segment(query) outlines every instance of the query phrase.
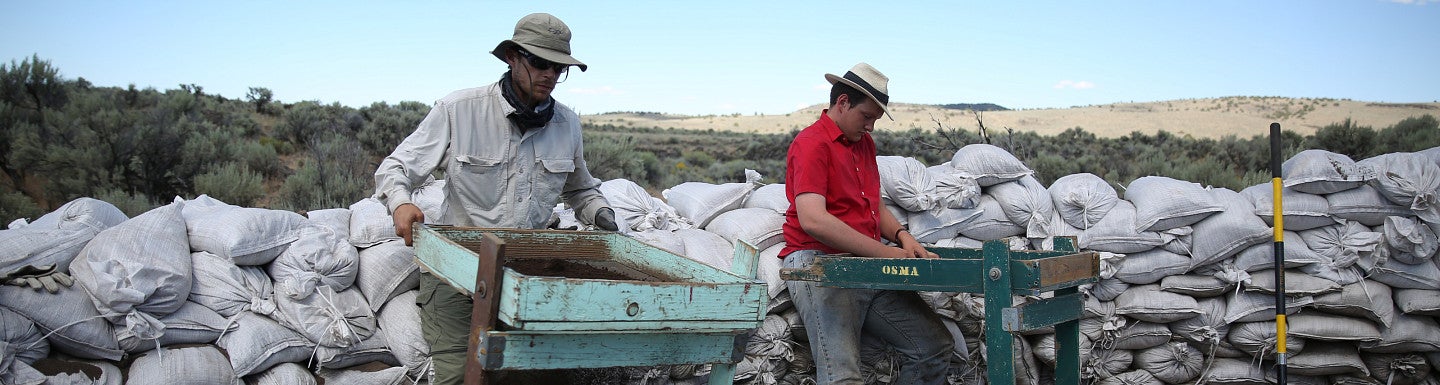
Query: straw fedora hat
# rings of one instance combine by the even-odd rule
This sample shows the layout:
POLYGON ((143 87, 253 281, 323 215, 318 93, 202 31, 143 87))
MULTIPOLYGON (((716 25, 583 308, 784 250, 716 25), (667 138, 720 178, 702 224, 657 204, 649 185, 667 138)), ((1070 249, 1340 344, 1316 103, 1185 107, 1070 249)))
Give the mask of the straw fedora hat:
POLYGON ((576 66, 582 71, 587 70, 587 65, 571 56, 570 41, 572 34, 567 25, 554 16, 546 13, 534 13, 524 17, 516 24, 512 38, 501 42, 490 53, 504 62, 504 54, 510 46, 517 46, 541 58, 552 62, 576 66))
POLYGON ((833 85, 838 82, 858 90, 873 100, 881 107, 883 111, 893 122, 894 118, 888 112, 888 77, 866 63, 862 62, 857 64, 842 76, 838 76, 831 74, 825 74, 826 80, 833 85))

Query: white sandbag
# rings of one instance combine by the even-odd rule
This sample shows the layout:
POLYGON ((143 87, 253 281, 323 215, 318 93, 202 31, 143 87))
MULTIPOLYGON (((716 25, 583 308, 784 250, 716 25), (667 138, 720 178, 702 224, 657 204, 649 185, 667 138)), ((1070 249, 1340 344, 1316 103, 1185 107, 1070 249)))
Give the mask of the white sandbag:
MULTIPOLYGON (((384 203, 375 198, 371 197, 357 201, 348 207, 351 213, 349 233, 342 233, 354 247, 367 247, 387 241, 403 239, 396 234, 393 218, 384 203)), ((440 219, 426 215, 426 224, 440 219)))
MULTIPOLYGON (((1254 292, 1240 292, 1228 296, 1227 313, 1225 317, 1227 323, 1248 322, 1256 322, 1275 318, 1275 296, 1254 292)), ((1292 297, 1286 296, 1286 314, 1292 314, 1299 311, 1301 307, 1309 305, 1314 301, 1314 297, 1292 297)))
POLYGON ((1374 177, 1369 182, 1385 197, 1393 203, 1410 208, 1413 214, 1430 223, 1440 223, 1440 199, 1436 195, 1440 190, 1440 167, 1425 155, 1412 153, 1390 153, 1359 161, 1356 165, 1372 168, 1374 177))
POLYGON ((383 365, 361 365, 363 366, 340 369, 334 369, 322 368, 316 371, 321 383, 328 384, 380 385, 398 385, 408 382, 405 367, 383 367, 383 365))
POLYGON ((1264 368, 1253 365, 1245 359, 1231 358, 1218 358, 1209 363, 1209 368, 1204 373, 1202 383, 1216 385, 1267 385, 1273 383, 1266 380, 1264 368))
MULTIPOLYGON (((1272 320, 1267 321, 1232 323, 1227 339, 1236 348, 1249 354, 1253 357, 1273 357, 1278 345, 1278 332, 1272 313, 1272 320)), ((1308 344, 1301 338, 1286 338, 1286 349, 1287 357, 1292 357, 1306 349, 1308 344)))
POLYGON ((386 304, 377 315, 378 335, 384 339, 386 345, 400 365, 406 368, 412 377, 419 378, 425 375, 430 367, 430 345, 425 341, 421 327, 420 308, 416 303, 417 290, 411 290, 398 295, 386 304))
POLYGON ((108 361, 66 358, 58 357, 47 358, 39 362, 36 366, 42 366, 46 375, 45 385, 121 385, 124 379, 124 375, 119 367, 108 361))
POLYGON ((317 380, 316 375, 300 364, 289 362, 276 365, 271 368, 260 373, 247 378, 249 385, 317 385, 317 380))
POLYGON ((760 252, 757 262, 757 278, 765 282, 768 288, 768 298, 774 299, 778 295, 786 288, 785 281, 780 278, 780 270, 782 267, 782 260, 779 255, 786 245, 782 242, 764 249, 760 252))
POLYGON ((1078 173, 1060 177, 1053 182, 1048 190, 1055 208, 1063 220, 1072 227, 1084 230, 1098 223, 1119 200, 1118 194, 1113 186, 1098 176, 1090 173, 1078 173))
POLYGON ((1364 280, 1356 283, 1345 285, 1340 292, 1327 294, 1314 297, 1314 301, 1310 306, 1316 310, 1336 314, 1369 319, 1384 327, 1389 327, 1393 322, 1395 315, 1391 287, 1371 280, 1364 280))
POLYGON ((1138 320, 1162 324, 1190 318, 1200 314, 1197 302, 1193 297, 1162 291, 1159 285, 1149 285, 1133 286, 1115 299, 1116 314, 1124 315, 1138 320))
POLYGON ((1290 188, 1303 193, 1323 195, 1355 188, 1364 183, 1365 178, 1351 158, 1346 155, 1318 149, 1310 149, 1297 153, 1282 164, 1282 179, 1284 188, 1290 188))
POLYGON ((753 191, 742 205, 743 208, 767 208, 783 214, 789 209, 790 205, 786 192, 786 185, 779 183, 773 183, 771 184, 766 184, 757 188, 753 191))
POLYGON ((1131 350, 1117 349, 1094 349, 1089 352, 1089 357, 1083 366, 1082 371, 1086 373, 1087 378, 1091 377, 1102 379, 1108 379, 1122 373, 1127 370, 1132 366, 1134 358, 1134 354, 1131 350))
POLYGON ((224 332, 228 329, 233 329, 233 324, 228 323, 226 319, 211 309, 191 301, 187 301, 181 308, 159 320, 164 326, 163 333, 157 338, 146 338, 133 334, 117 332, 116 339, 120 348, 131 353, 135 353, 153 350, 160 346, 168 346, 184 344, 211 344, 224 332))
POLYGON ((739 208, 718 215, 703 229, 719 235, 733 244, 743 241, 750 244, 761 251, 773 245, 783 243, 784 239, 782 228, 786 220, 785 216, 772 210, 761 208, 739 208))
POLYGON ((793 355, 792 349, 793 343, 790 332, 790 326, 784 318, 778 315, 772 314, 765 317, 760 324, 749 337, 744 349, 747 355, 764 357, 768 359, 790 359, 793 355))
MULTIPOLYGON (((1284 235, 1284 257, 1283 262, 1284 268, 1295 268, 1328 260, 1313 251, 1298 234, 1287 230, 1284 235)), ((1244 249, 1233 258, 1233 264, 1242 270, 1252 272, 1275 268, 1274 243, 1270 242, 1255 245, 1244 249)))
POLYGON ((1386 198, 1375 188, 1368 185, 1361 185, 1360 187, 1331 194, 1325 196, 1330 208, 1330 214, 1335 217, 1359 222, 1367 226, 1380 226, 1388 216, 1409 216, 1415 213, 1408 207, 1395 204, 1386 198))
POLYGON ((1087 285, 1082 285, 1080 288, 1090 295, 1102 301, 1112 301, 1129 289, 1130 285, 1118 279, 1102 279, 1093 284, 1087 285))
MULTIPOLYGON (((1365 385, 1420 385, 1437 383, 1430 371, 1433 367, 1423 354, 1411 352, 1380 354, 1366 352, 1360 356, 1369 371, 1372 382, 1365 385), (1384 380, 1383 384, 1380 379, 1384 380)), ((1340 385, 1349 385, 1352 383, 1340 383, 1336 381, 1340 385)))
POLYGON ((1198 377, 1202 371, 1205 357, 1197 350, 1182 342, 1172 342, 1140 351, 1135 354, 1135 367, 1143 369, 1153 375, 1157 379, 1168 384, 1178 384, 1185 383, 1198 377))
POLYGON ((329 209, 306 211, 306 217, 312 223, 320 224, 325 226, 338 234, 344 234, 348 237, 350 226, 350 221, 352 214, 348 208, 333 208, 329 209))
POLYGON ((277 295, 275 299, 277 307, 276 317, 282 324, 295 330, 319 345, 331 347, 349 347, 369 338, 375 333, 376 323, 373 313, 358 290, 347 290, 336 293, 331 287, 322 285, 314 288, 314 292, 299 296, 287 294, 277 295))
POLYGON ((1427 289, 1440 289, 1440 267, 1433 263, 1409 264, 1402 263, 1389 258, 1390 248, 1380 248, 1369 256, 1362 256, 1357 262, 1357 266, 1368 273, 1367 278, 1389 285, 1394 288, 1427 289))
POLYGON ((273 287, 271 279, 260 267, 254 266, 242 267, 235 265, 233 261, 204 251, 192 253, 193 269, 195 278, 189 300, 212 309, 226 319, 244 311, 251 311, 265 315, 273 313, 275 309, 273 298, 273 287))
POLYGON ((1299 236, 1311 250, 1333 262, 1335 268, 1343 268, 1351 266, 1363 255, 1368 255, 1381 246, 1382 234, 1372 230, 1358 222, 1343 220, 1339 224, 1298 232, 1299 236))
POLYGON ((933 243, 933 247, 942 248, 961 248, 978 249, 983 248, 984 241, 982 241, 962 236, 958 236, 951 238, 939 240, 933 243))
POLYGON ((891 212, 892 216, 903 226, 909 227, 909 220, 910 212, 895 205, 887 200, 882 200, 882 203, 885 209, 891 212))
POLYGON ((948 164, 963 178, 972 179, 982 187, 986 187, 1003 182, 1015 180, 1027 175, 1031 175, 1035 172, 1022 163, 1014 155, 1003 149, 994 145, 977 143, 967 145, 957 150, 948 164))
MULTIPOLYGON (((1282 189, 1282 200, 1284 219, 1284 226, 1286 231, 1301 231, 1335 224, 1336 220, 1330 213, 1329 202, 1323 196, 1304 193, 1288 189, 1282 189)), ((1269 183, 1261 183, 1242 190, 1240 194, 1248 199, 1254 207, 1253 213, 1267 224, 1273 226, 1274 219, 1273 186, 1269 183)))
POLYGON ((225 350, 236 375, 241 377, 261 372, 281 363, 292 362, 306 362, 314 351, 316 345, 298 332, 284 326, 268 317, 252 313, 241 313, 235 321, 237 325, 235 330, 221 336, 216 345, 225 350))
POLYGON ((1141 370, 1137 369, 1132 371, 1117 374, 1112 377, 1103 379, 1095 383, 1097 385, 1163 385, 1164 383, 1157 379, 1149 372, 1145 370, 1141 370))
POLYGON ((299 214, 289 211, 242 207, 226 204, 202 194, 195 199, 187 202, 182 211, 189 238, 190 248, 195 251, 204 251, 233 260, 238 265, 263 265, 269 263, 283 251, 287 245, 296 240, 299 235, 296 229, 307 219, 299 214))
POLYGON ((0 274, 9 273, 28 265, 42 266, 55 264, 57 271, 68 271, 69 266, 88 242, 101 231, 114 226, 128 219, 118 208, 106 202, 90 198, 78 198, 22 227, 0 230, 0 250, 8 251, 0 254, 0 274))
POLYGON ((1380 331, 1374 322, 1366 319, 1337 315, 1315 311, 1303 311, 1287 317, 1287 333, 1293 336, 1316 341, 1337 341, 1374 342, 1380 339, 1380 331))
POLYGON ((1001 210, 1011 222, 1024 227, 1026 237, 1036 239, 1052 236, 1051 221, 1055 214, 1054 205, 1045 186, 1032 176, 1028 175, 1015 181, 996 184, 989 187, 986 192, 1000 204, 1001 210))
POLYGON ((1370 375, 1353 343, 1317 341, 1306 345, 1305 351, 1294 354, 1289 357, 1287 364, 1289 373, 1311 376, 1325 376, 1343 374, 1353 374, 1370 375))
POLYGON ((1163 324, 1141 321, 1136 321, 1115 332, 1113 341, 1107 344, 1115 349, 1138 350, 1158 346, 1169 341, 1171 336, 1167 327, 1163 324))
POLYGON ((163 324, 158 320, 183 306, 192 288, 193 273, 189 242, 181 213, 184 203, 178 200, 171 204, 154 209, 99 233, 82 251, 70 268, 76 284, 85 288, 90 294, 95 308, 115 326, 116 335, 132 335, 146 339, 158 338, 163 331, 163 324))
POLYGON ((359 253, 343 234, 339 234, 322 225, 307 222, 299 228, 300 239, 294 242, 268 267, 267 272, 274 282, 277 295, 282 294, 294 296, 305 295, 314 291, 316 286, 327 286, 336 291, 347 289, 354 284, 359 268, 359 253))
MULTIPOLYGON (((1010 237, 1025 234, 1025 227, 1010 221, 1004 213, 1002 205, 992 195, 982 195, 979 199, 975 209, 944 209, 943 212, 954 212, 954 210, 980 210, 979 215, 958 222, 954 227, 957 231, 957 235, 964 236, 983 241, 998 240, 1010 237)), ((912 216, 911 221, 913 225, 917 220, 917 216, 912 216)))
POLYGON ((1158 232, 1148 231, 1137 231, 1134 224, 1136 219, 1136 210, 1134 205, 1128 201, 1119 200, 1100 221, 1090 228, 1082 232, 1079 238, 1080 248, 1086 249, 1126 254, 1146 251, 1162 245, 1166 242, 1158 232))
POLYGON ((1161 290, 1198 298, 1216 297, 1234 291, 1234 284, 1210 275, 1185 274, 1165 276, 1160 282, 1161 290))
POLYGON ((1440 318, 1440 290, 1404 289, 1398 289, 1394 291, 1394 303, 1399 310, 1407 314, 1436 316, 1440 318))
POLYGON ((1154 249, 1146 251, 1130 254, 1120 263, 1119 269, 1113 277, 1134 285, 1146 285, 1157 282, 1168 276, 1183 274, 1191 267, 1191 257, 1174 253, 1161 249, 1154 249))
POLYGON ((955 209, 974 208, 978 203, 978 199, 982 192, 981 186, 973 179, 964 177, 948 164, 942 164, 926 168, 926 172, 934 182, 934 189, 932 193, 936 198, 938 208, 951 208, 955 209))
POLYGON ((359 251, 358 258, 358 268, 355 285, 364 296, 372 311, 377 311, 392 298, 401 293, 419 288, 420 267, 415 261, 415 248, 405 245, 403 241, 392 241, 379 244, 359 251))
POLYGON ((602 183, 599 189, 619 220, 628 225, 631 230, 640 231, 655 229, 673 229, 693 227, 689 220, 681 216, 671 207, 648 193, 645 189, 632 181, 624 179, 612 179, 602 183))
POLYGON ((757 171, 745 169, 746 181, 742 183, 729 183, 716 185, 702 182, 686 182, 662 191, 661 195, 665 198, 667 204, 675 208, 677 213, 688 219, 698 227, 703 228, 718 214, 740 207, 762 178, 757 171))
MULTIPOLYGON (((1341 292, 1341 285, 1329 280, 1312 276, 1293 270, 1284 270, 1285 293, 1289 296, 1313 296, 1337 292, 1341 292)), ((1247 291, 1272 295, 1276 293, 1278 285, 1276 279, 1274 269, 1253 271, 1249 283, 1243 288, 1247 291)))
POLYGON ((54 351, 82 358, 119 361, 125 352, 119 349, 111 323, 99 315, 87 291, 79 285, 62 288, 56 293, 10 285, 0 285, 0 309, 9 309, 29 319, 37 325, 54 351))
POLYGON ((1390 327, 1383 328, 1378 339, 1371 341, 1359 341, 1358 346, 1363 352, 1386 353, 1430 352, 1440 351, 1440 325, 1433 317, 1407 314, 1396 314, 1394 322, 1390 327))
POLYGON ((1225 188, 1212 188, 1208 191, 1225 210, 1192 225, 1194 231, 1191 240, 1190 254, 1193 259, 1192 267, 1210 264, 1230 257, 1249 247, 1264 243, 1273 238, 1273 228, 1253 214, 1254 207, 1250 200, 1238 193, 1225 188))
POLYGON ((1228 342, 1225 338, 1229 331, 1229 324, 1224 321, 1224 316, 1226 312, 1226 301, 1222 298, 1217 297, 1196 300, 1198 313, 1196 316, 1172 322, 1167 325, 1172 334, 1180 340, 1197 347, 1208 347, 1222 344, 1228 346, 1228 342))
POLYGON ((384 339, 378 333, 348 347, 341 347, 319 346, 316 353, 316 366, 320 368, 335 369, 352 367, 357 365, 373 363, 381 363, 387 366, 399 366, 400 364, 395 356, 390 351, 384 339))
MULTIPOLYGON (((965 209, 941 208, 942 209, 913 212, 906 212, 907 219, 901 222, 906 223, 912 235, 921 243, 934 243, 959 236, 962 226, 979 226, 979 224, 967 225, 970 221, 983 222, 979 217, 983 214, 983 208, 977 207, 965 209)), ((981 202, 995 202, 992 198, 981 197, 981 202)), ((996 211, 995 216, 1004 216, 996 211)))
POLYGON ((935 209, 939 207, 938 198, 935 194, 935 182, 927 171, 927 167, 915 158, 896 156, 877 156, 876 161, 880 177, 882 197, 909 211, 926 211, 935 209))
POLYGON ((0 383, 11 384, 39 385, 45 382, 44 374, 33 368, 33 364, 49 355, 50 349, 40 330, 33 321, 15 312, 0 307, 0 383))
POLYGON ((631 232, 625 235, 654 247, 668 251, 677 255, 685 256, 685 243, 676 232, 675 230, 663 230, 653 229, 651 230, 631 232))
POLYGON ((1145 176, 1132 181, 1124 192, 1124 199, 1134 204, 1136 211, 1136 220, 1133 225, 1137 231, 1160 231, 1192 225, 1209 216, 1224 209, 1204 187, 1198 184, 1161 176, 1145 176))
POLYGON ((238 382, 238 377, 224 354, 213 345, 189 345, 182 347, 166 347, 161 351, 152 350, 138 355, 130 365, 127 374, 126 384, 234 384, 238 382))
POLYGON ((724 271, 730 271, 730 267, 733 261, 734 247, 732 243, 720 235, 700 229, 681 229, 674 232, 684 244, 684 256, 690 259, 698 261, 724 271))
POLYGON ((1409 264, 1420 264, 1431 263, 1440 243, 1431 227, 1425 225, 1421 222, 1402 217, 1388 217, 1383 226, 1383 234, 1384 244, 1390 249, 1389 258, 1399 262, 1409 264))

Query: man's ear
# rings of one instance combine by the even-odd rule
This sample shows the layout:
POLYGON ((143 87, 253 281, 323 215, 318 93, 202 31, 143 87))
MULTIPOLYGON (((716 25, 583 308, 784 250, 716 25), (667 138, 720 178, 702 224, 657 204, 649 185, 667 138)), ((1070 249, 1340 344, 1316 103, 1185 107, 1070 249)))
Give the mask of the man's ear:
POLYGON ((848 110, 851 106, 848 94, 841 93, 841 94, 837 96, 836 101, 832 109, 838 113, 844 110, 848 110))

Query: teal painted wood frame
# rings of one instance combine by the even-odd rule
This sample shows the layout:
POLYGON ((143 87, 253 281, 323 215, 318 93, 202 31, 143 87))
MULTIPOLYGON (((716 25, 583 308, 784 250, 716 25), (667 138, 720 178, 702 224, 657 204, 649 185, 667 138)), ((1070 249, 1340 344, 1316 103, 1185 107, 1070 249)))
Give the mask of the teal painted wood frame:
POLYGON ((1008 384, 1014 381, 1014 362, 1000 357, 1014 357, 1014 332, 1055 326, 1057 355, 1056 384, 1079 385, 1079 321, 1084 302, 1077 289, 1079 285, 1096 282, 1099 271, 1098 253, 1077 251, 1074 238, 1056 238, 1053 251, 1011 251, 1006 241, 987 241, 981 249, 945 248, 929 248, 942 257, 938 259, 884 259, 855 257, 847 254, 821 256, 807 268, 782 270, 782 279, 814 281, 828 287, 962 292, 983 294, 986 310, 985 331, 989 384, 1008 384), (1011 295, 1036 295, 1054 291, 1052 298, 1015 306, 1011 295))
POLYGON ((479 310, 487 292, 485 282, 497 281, 499 298, 491 298, 495 315, 477 310, 471 321, 491 324, 473 326, 470 351, 477 363, 475 373, 467 373, 467 384, 486 382, 483 370, 514 370, 678 364, 683 363, 712 364, 711 385, 732 384, 735 363, 743 358, 744 335, 763 321, 767 287, 755 279, 759 250, 744 242, 736 242, 731 272, 723 271, 615 233, 471 228, 420 225, 415 234, 416 259, 422 267, 458 289, 472 295, 479 310), (633 279, 593 279, 529 276, 508 268, 496 271, 481 260, 488 250, 498 262, 513 259, 550 259, 602 263, 633 279), (498 320, 510 327, 502 331, 492 324, 498 320), (497 278, 486 280, 484 271, 494 271, 497 278))

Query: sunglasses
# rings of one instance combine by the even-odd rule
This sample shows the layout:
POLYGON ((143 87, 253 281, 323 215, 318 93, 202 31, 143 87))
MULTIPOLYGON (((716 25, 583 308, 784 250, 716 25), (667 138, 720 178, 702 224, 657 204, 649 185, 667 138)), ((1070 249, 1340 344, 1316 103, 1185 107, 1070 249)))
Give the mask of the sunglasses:
POLYGON ((553 69, 562 73, 565 73, 569 65, 557 63, 544 59, 534 55, 523 49, 517 49, 521 56, 527 60, 530 66, 542 71, 552 70, 553 69))

